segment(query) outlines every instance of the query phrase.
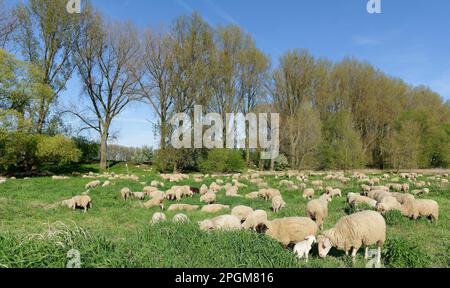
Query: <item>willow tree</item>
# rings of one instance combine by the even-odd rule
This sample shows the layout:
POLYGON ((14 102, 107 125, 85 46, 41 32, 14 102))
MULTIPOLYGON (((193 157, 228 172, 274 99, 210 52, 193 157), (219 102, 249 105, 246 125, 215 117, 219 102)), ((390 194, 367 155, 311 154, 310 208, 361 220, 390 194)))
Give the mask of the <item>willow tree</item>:
POLYGON ((100 15, 95 15, 88 20, 83 31, 83 35, 76 44, 76 63, 80 77, 83 83, 84 90, 88 105, 84 111, 71 111, 85 124, 87 129, 93 129, 99 133, 101 146, 100 151, 100 166, 104 169, 107 165, 107 146, 112 122, 126 107, 131 101, 135 100, 138 80, 132 72, 137 64, 139 52, 138 33, 130 23, 109 22, 105 23, 100 15))

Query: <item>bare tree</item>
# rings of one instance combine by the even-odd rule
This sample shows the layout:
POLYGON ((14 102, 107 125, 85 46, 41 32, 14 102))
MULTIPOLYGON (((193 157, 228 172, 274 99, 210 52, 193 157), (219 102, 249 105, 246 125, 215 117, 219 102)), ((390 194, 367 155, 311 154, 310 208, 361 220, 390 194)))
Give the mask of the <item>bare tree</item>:
POLYGON ((0 0, 0 48, 4 48, 9 40, 10 40, 12 34, 15 30, 17 27, 18 22, 16 17, 14 17, 13 12, 5 5, 3 0, 0 0))
POLYGON ((84 113, 77 111, 71 111, 76 116, 85 124, 87 129, 93 129, 99 133, 101 142, 100 163, 101 168, 106 168, 107 162, 107 146, 112 122, 125 108, 131 101, 135 100, 138 80, 132 72, 137 62, 139 51, 138 34, 135 28, 131 24, 115 23, 103 23, 101 16, 97 15, 86 24, 84 35, 76 45, 76 62, 79 74, 84 86, 84 91, 89 103, 84 113))

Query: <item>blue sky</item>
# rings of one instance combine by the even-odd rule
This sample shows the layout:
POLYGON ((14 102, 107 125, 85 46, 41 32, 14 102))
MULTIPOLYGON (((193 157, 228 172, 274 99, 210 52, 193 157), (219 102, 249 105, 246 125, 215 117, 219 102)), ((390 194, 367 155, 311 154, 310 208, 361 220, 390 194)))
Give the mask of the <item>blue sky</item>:
MULTIPOLYGON (((404 79, 408 83, 416 85, 425 84, 440 94, 446 99, 450 99, 450 0, 431 0, 427 1, 409 0, 382 0, 382 14, 368 14, 366 10, 367 0, 182 0, 92 0, 93 4, 102 10, 104 14, 113 19, 130 20, 140 27, 170 25, 177 16, 195 11, 199 12, 206 21, 213 25, 237 24, 253 36, 259 48, 271 57, 273 66, 277 63, 281 54, 290 49, 299 48, 308 49, 315 57, 323 57, 336 61, 346 56, 354 56, 359 59, 366 60, 390 75, 404 79)), ((116 121, 112 130, 119 131, 117 143, 132 146, 157 143, 148 120, 153 118, 151 109, 142 105, 131 105, 116 121)), ((73 80, 64 95, 63 102, 76 100, 79 95, 79 85, 73 80)))

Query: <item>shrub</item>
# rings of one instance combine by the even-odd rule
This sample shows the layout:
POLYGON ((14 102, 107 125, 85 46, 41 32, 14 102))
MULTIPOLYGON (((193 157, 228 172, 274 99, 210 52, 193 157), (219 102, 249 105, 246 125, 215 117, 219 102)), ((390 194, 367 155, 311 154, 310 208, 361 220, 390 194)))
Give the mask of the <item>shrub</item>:
POLYGON ((154 165, 157 170, 162 173, 171 173, 175 171, 184 172, 193 171, 197 169, 197 163, 198 155, 200 152, 199 150, 185 149, 179 149, 168 148, 156 151, 154 157, 154 165))
POLYGON ((36 155, 41 162, 54 163, 60 166, 63 165, 78 161, 81 155, 81 151, 77 149, 75 142, 68 138, 62 135, 57 135, 53 137, 41 136, 38 137, 38 141, 36 155))
POLYGON ((73 139, 78 149, 81 151, 80 162, 85 163, 89 163, 93 161, 98 160, 99 156, 99 152, 100 146, 97 142, 88 140, 88 139, 82 137, 78 137, 73 139))
POLYGON ((406 239, 401 237, 394 238, 388 239, 383 252, 383 256, 384 262, 386 267, 393 268, 421 268, 427 266, 428 258, 426 254, 416 245, 410 242, 406 239))
POLYGON ((218 173, 226 173, 241 172, 246 167, 245 161, 242 155, 241 151, 237 150, 215 149, 210 151, 209 151, 206 159, 201 159, 198 164, 199 168, 202 173, 209 173, 213 172, 218 173))
POLYGON ((275 164, 274 169, 277 171, 284 171, 288 169, 289 167, 289 163, 287 158, 284 154, 280 154, 275 160, 275 164))

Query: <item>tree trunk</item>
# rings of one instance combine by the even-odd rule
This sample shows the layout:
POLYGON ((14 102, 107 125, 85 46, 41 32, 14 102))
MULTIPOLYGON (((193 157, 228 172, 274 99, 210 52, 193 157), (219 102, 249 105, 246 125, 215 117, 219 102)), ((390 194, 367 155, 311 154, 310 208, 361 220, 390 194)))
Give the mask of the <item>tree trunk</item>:
POLYGON ((108 132, 104 132, 103 134, 102 132, 101 138, 100 157, 100 168, 102 169, 106 169, 107 167, 107 148, 108 132))

